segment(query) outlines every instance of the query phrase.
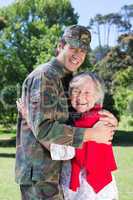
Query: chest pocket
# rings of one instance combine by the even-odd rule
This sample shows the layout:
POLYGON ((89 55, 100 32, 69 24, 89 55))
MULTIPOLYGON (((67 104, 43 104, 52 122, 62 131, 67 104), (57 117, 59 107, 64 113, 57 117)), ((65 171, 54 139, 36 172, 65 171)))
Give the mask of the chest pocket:
POLYGON ((30 97, 31 102, 36 103, 40 101, 40 93, 39 89, 37 90, 38 89, 33 89, 32 93, 30 97))
POLYGON ((58 97, 57 112, 57 117, 58 121, 63 122, 61 123, 66 122, 66 120, 68 120, 69 115, 68 110, 68 106, 67 97, 64 92, 64 90, 60 90, 62 91, 60 92, 58 97))

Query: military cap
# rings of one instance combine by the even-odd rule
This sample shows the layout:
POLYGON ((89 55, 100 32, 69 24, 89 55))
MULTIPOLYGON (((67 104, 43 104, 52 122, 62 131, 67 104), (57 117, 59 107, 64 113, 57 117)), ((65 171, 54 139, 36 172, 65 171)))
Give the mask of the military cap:
POLYGON ((88 51, 90 47, 91 38, 91 34, 89 30, 86 27, 78 25, 74 25, 70 26, 66 28, 62 37, 69 45, 75 48, 80 48, 88 51))

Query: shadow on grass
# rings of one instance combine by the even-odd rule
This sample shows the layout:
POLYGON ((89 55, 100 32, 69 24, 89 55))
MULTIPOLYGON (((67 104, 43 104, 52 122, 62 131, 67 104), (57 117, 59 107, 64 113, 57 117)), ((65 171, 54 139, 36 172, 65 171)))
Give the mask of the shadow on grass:
POLYGON ((13 138, 5 139, 0 139, 0 147, 15 147, 16 145, 16 137, 11 137, 13 138))
POLYGON ((133 131, 126 131, 120 130, 115 132, 117 133, 114 135, 113 141, 113 145, 115 146, 119 145, 120 146, 133 146, 133 131))
POLYGON ((9 128, 5 129, 0 129, 0 134, 8 134, 8 135, 12 133, 13 134, 17 133, 16 132, 16 129, 10 129, 12 128, 8 129, 9 128))
MULTIPOLYGON (((133 146, 133 131, 125 132, 127 131, 120 130, 119 131, 118 130, 114 136, 113 142, 113 146, 133 146)), ((13 138, 7 139, 0 139, 0 147, 15 147, 16 143, 16 139, 14 136, 13 138)), ((15 156, 15 154, 13 153, 0 153, 0 157, 5 157, 14 158, 15 156)))
POLYGON ((0 157, 9 158, 15 158, 15 153, 0 153, 0 157))

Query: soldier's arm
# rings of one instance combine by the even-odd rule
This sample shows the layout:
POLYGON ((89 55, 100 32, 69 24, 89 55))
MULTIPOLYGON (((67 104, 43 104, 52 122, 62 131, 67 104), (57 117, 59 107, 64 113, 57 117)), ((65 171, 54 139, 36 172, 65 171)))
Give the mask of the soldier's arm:
POLYGON ((110 141, 114 132, 113 133, 112 127, 107 127, 103 125, 98 126, 90 129, 74 128, 76 127, 67 126, 65 123, 61 122, 61 109, 57 109, 59 105, 65 110, 63 102, 60 101, 58 91, 59 87, 55 81, 45 77, 40 76, 29 80, 27 85, 25 88, 25 98, 25 104, 27 112, 27 120, 29 125, 32 130, 33 133, 39 142, 47 148, 49 149, 51 143, 60 144, 71 145, 77 147, 82 146, 82 141, 94 140, 98 142, 100 142, 107 143, 109 139, 110 141), (101 134, 98 133, 101 132, 101 134))
MULTIPOLYGON (((82 128, 77 128, 69 126, 62 122, 61 123, 62 115, 61 110, 66 108, 59 104, 61 103, 58 94, 59 96, 58 89, 59 89, 57 84, 56 81, 50 79, 46 77, 42 77, 42 75, 39 76, 41 77, 36 77, 31 81, 30 86, 28 84, 26 90, 28 91, 26 96, 25 97, 25 102, 27 113, 27 119, 30 126, 34 135, 39 142, 45 147, 49 149, 51 143, 60 144, 70 145, 75 146, 81 146, 83 141, 83 135, 84 129, 82 128), (62 106, 62 108, 58 108, 58 106, 62 106)), ((64 113, 65 115, 65 110, 64 113)))

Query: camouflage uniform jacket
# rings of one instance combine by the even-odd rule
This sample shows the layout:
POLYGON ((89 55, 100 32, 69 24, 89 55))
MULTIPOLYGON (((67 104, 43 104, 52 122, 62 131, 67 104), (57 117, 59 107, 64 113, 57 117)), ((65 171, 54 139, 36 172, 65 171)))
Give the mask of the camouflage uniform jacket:
POLYGON ((53 161, 50 156, 50 153, 47 149, 47 144, 53 143, 69 145, 75 146, 79 146, 82 144, 84 128, 76 128, 65 124, 68 119, 69 112, 68 111, 68 105, 66 96, 63 87, 62 79, 68 72, 63 65, 59 64, 56 58, 45 64, 38 66, 25 80, 23 84, 22 93, 22 98, 28 113, 27 120, 23 119, 19 113, 17 126, 16 151, 16 164, 15 168, 16 178, 16 182, 20 184, 29 185, 34 181, 42 180, 51 181, 58 184, 61 166, 61 161, 53 161))

